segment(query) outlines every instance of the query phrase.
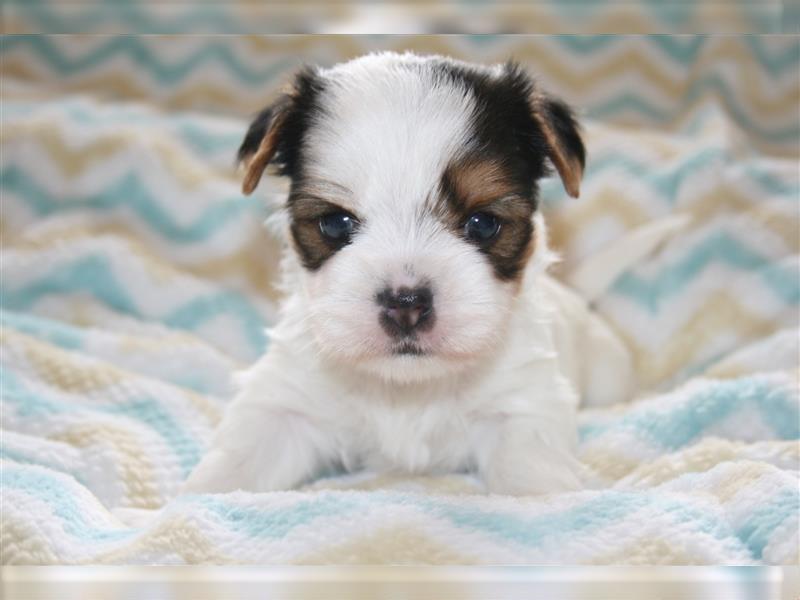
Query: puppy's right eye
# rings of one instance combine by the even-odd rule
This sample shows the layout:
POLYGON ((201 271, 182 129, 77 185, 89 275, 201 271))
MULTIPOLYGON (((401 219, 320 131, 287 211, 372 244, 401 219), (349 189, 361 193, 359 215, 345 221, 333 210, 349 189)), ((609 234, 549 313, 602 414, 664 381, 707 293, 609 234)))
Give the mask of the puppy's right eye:
POLYGON ((325 237, 340 244, 347 243, 358 225, 357 219, 353 216, 344 212, 336 212, 327 214, 321 217, 319 221, 320 230, 325 237))

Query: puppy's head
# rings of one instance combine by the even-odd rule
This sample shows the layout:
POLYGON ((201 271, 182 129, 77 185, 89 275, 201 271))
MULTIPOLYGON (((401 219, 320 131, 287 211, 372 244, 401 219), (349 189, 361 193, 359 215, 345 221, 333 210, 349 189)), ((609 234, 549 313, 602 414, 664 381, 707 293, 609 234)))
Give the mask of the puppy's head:
POLYGON ((245 167, 244 193, 251 192, 270 163, 292 182, 287 202, 292 246, 299 260, 308 321, 320 352, 329 358, 392 380, 417 380, 466 369, 488 356, 503 338, 526 267, 545 246, 536 226, 537 181, 546 174, 548 161, 555 166, 569 194, 576 197, 584 163, 584 148, 571 111, 565 104, 541 93, 517 65, 479 67, 443 58, 386 53, 366 56, 328 69, 305 69, 296 76, 293 86, 254 120, 238 153, 245 167))

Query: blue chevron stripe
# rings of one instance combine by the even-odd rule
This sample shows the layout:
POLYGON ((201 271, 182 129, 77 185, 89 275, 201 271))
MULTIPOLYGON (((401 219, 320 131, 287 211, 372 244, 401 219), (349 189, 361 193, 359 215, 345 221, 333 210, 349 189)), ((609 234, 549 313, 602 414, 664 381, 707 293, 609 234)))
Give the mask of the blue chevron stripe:
MULTIPOLYGON (((676 523, 696 531, 701 531, 719 540, 730 539, 733 533, 728 525, 715 516, 670 499, 664 499, 657 493, 605 491, 593 499, 568 509, 532 518, 520 517, 516 515, 461 506, 450 502, 432 502, 425 499, 416 500, 425 509, 436 516, 446 518, 462 530, 479 532, 528 546, 538 547, 559 539, 567 533, 596 531, 630 517, 640 510, 651 508, 672 515, 676 523)), ((405 502, 414 501, 413 496, 405 502)))
POLYGON ((173 311, 164 318, 164 323, 169 326, 190 331, 197 330, 200 326, 218 316, 228 314, 235 316, 242 324, 243 332, 251 347, 260 353, 266 349, 268 342, 267 336, 265 332, 266 322, 254 308, 242 297, 226 291, 213 295, 201 297, 191 301, 173 311))
POLYGON ((432 500, 425 495, 378 491, 366 496, 327 494, 294 504, 287 508, 263 508, 242 507, 219 495, 200 495, 183 497, 182 502, 196 503, 209 510, 227 528, 254 538, 283 538, 289 535, 299 526, 305 525, 317 519, 363 511, 370 507, 382 508, 393 505, 414 507, 423 510, 434 518, 445 519, 465 532, 477 532, 532 547, 542 546, 556 537, 570 533, 595 531, 630 516, 640 510, 653 507, 672 515, 678 523, 692 522, 692 527, 721 540, 732 536, 732 531, 715 517, 671 500, 664 500, 654 494, 607 491, 598 497, 568 509, 539 517, 527 518, 507 513, 463 506, 455 502, 432 500))
POLYGON ((22 465, 34 465, 46 468, 55 471, 65 473, 73 477, 82 485, 87 486, 87 480, 80 472, 73 469, 68 469, 65 465, 56 463, 38 455, 32 455, 27 452, 9 448, 7 442, 3 441, 0 445, 0 460, 13 461, 22 465))
POLYGON ((299 65, 299 60, 287 58, 269 61, 265 67, 259 70, 245 66, 234 54, 231 46, 222 41, 209 42, 184 59, 173 64, 165 64, 155 51, 148 46, 142 38, 128 36, 107 38, 102 36, 103 41, 81 57, 68 59, 60 50, 53 37, 36 35, 34 36, 16 36, 0 49, 6 52, 22 44, 47 62, 52 69, 64 76, 71 76, 83 70, 96 68, 117 55, 129 56, 138 68, 142 69, 160 84, 176 84, 190 75, 198 68, 205 68, 207 64, 215 62, 222 65, 241 82, 254 87, 273 81, 280 75, 299 65))
MULTIPOLYGON (((13 50, 19 46, 25 46, 34 51, 59 73, 71 75, 83 70, 94 68, 116 55, 129 55, 139 67, 148 70, 160 83, 174 83, 183 79, 195 69, 205 65, 209 61, 217 61, 246 85, 263 85, 299 63, 294 60, 286 58, 259 70, 246 66, 224 41, 210 41, 200 45, 181 62, 173 65, 166 65, 148 44, 147 37, 131 36, 103 39, 82 57, 68 60, 58 48, 58 39, 52 36, 8 36, 0 48, 0 53, 13 50)), ((774 77, 794 72, 800 63, 800 42, 791 38, 779 39, 756 35, 743 38, 742 42, 756 63, 774 77)), ((695 62, 707 44, 709 37, 704 35, 690 36, 664 36, 655 35, 642 37, 648 45, 657 49, 662 55, 684 67, 695 62)), ((629 39, 603 35, 577 36, 548 36, 563 50, 578 56, 595 53, 610 46, 629 43, 629 39)), ((461 39, 479 47, 495 43, 507 43, 503 36, 482 36, 468 35, 461 39)), ((369 36, 380 44, 393 38, 388 35, 369 36)), ((582 4, 581 11, 587 8, 582 4)))
POLYGON ((630 412, 611 422, 593 425, 585 425, 580 428, 581 444, 591 440, 610 431, 629 430, 666 450, 675 451, 690 444, 732 414, 754 408, 780 439, 791 440, 800 439, 800 405, 796 396, 758 376, 750 376, 728 381, 714 381, 696 392, 678 407, 666 411, 659 407, 650 407, 630 412))
POLYGON ((345 498, 335 495, 324 495, 305 501, 299 501, 285 508, 263 509, 242 506, 226 501, 224 497, 212 495, 185 496, 182 501, 196 502, 210 513, 227 529, 256 538, 284 538, 298 527, 312 523, 316 520, 346 515, 362 511, 370 500, 356 497, 345 498))
POLYGON ((795 143, 800 135, 800 126, 796 118, 778 127, 764 127, 748 115, 736 99, 736 94, 731 90, 720 76, 715 75, 692 82, 681 104, 667 111, 652 105, 636 93, 624 92, 603 103, 587 107, 587 116, 600 120, 612 118, 625 113, 636 113, 658 123, 670 123, 679 114, 685 114, 688 108, 705 93, 711 92, 719 98, 736 122, 744 129, 769 142, 784 144, 795 143))
MULTIPOLYGON (((656 164, 640 161, 628 154, 611 152, 589 157, 584 179, 587 183, 606 171, 620 171, 626 176, 632 177, 639 183, 645 183, 669 203, 674 204, 680 188, 686 179, 715 165, 720 164, 726 166, 734 164, 729 152, 723 148, 703 148, 694 154, 683 156, 681 160, 667 167, 660 167, 656 164)), ((770 197, 782 196, 794 202, 800 194, 800 181, 790 182, 772 173, 766 167, 750 164, 743 169, 743 174, 751 181, 755 183, 770 197)), ((555 205, 565 200, 562 184, 556 177, 542 181, 541 191, 544 202, 555 205)))
MULTIPOLYGON (((786 73, 794 73, 800 63, 800 42, 793 38, 777 38, 770 36, 751 35, 738 38, 750 51, 754 61, 774 77, 786 73)), ((678 36, 662 35, 636 36, 646 40, 647 44, 657 49, 665 56, 682 66, 688 66, 695 62, 707 45, 712 36, 704 35, 678 36)), ((571 53, 580 55, 593 54, 610 46, 627 43, 625 36, 594 35, 585 36, 560 35, 554 36, 560 47, 571 53)))
POLYGON ((199 460, 202 453, 201 443, 172 416, 163 403, 150 398, 137 398, 118 404, 94 404, 89 408, 76 404, 68 398, 55 400, 31 391, 13 369, 3 365, 4 376, 0 382, 0 389, 4 401, 13 404, 18 415, 24 418, 40 420, 48 415, 77 412, 81 413, 101 412, 106 414, 124 416, 139 422, 151 429, 163 439, 177 458, 183 473, 186 477, 199 460))
POLYGON ((75 209, 90 209, 105 211, 121 208, 129 208, 156 232, 176 243, 193 243, 205 241, 210 235, 218 231, 228 222, 244 211, 252 211, 262 220, 266 217, 264 206, 258 198, 238 196, 223 199, 210 205, 194 222, 186 225, 179 224, 158 202, 135 172, 128 173, 100 193, 80 198, 55 197, 42 188, 19 167, 12 165, 0 170, 0 185, 7 192, 15 193, 40 216, 75 209))
MULTIPOLYGON (((194 243, 204 241, 217 232, 242 211, 251 210, 262 221, 266 216, 266 206, 256 197, 232 197, 213 204, 191 224, 183 225, 175 221, 156 200, 133 171, 108 188, 92 196, 79 199, 52 196, 24 172, 24 166, 10 165, 0 171, 0 185, 3 190, 14 194, 40 215, 77 208, 90 208, 100 210, 110 210, 123 207, 130 208, 152 229, 175 243, 194 243)), ((687 157, 674 166, 660 169, 651 164, 638 161, 624 154, 610 153, 589 160, 585 177, 587 182, 607 170, 619 170, 649 185, 671 203, 676 199, 678 190, 686 178, 712 164, 726 161, 727 153, 721 149, 707 148, 687 157)), ((794 200, 800 192, 798 183, 790 183, 770 174, 768 170, 752 165, 746 169, 746 175, 770 195, 782 195, 794 200)), ((559 180, 544 180, 541 190, 544 201, 549 204, 556 204, 565 199, 559 180)))
POLYGON ((75 492, 59 477, 53 475, 42 468, 25 467, 8 463, 3 466, 3 486, 7 489, 20 490, 44 502, 49 506, 64 532, 76 539, 86 542, 114 542, 128 539, 137 534, 137 530, 132 528, 99 527, 90 517, 91 513, 87 513, 86 507, 78 504, 75 492))
MULTIPOLYGON (((6 309, 21 311, 29 310, 42 297, 85 292, 117 311, 141 318, 145 317, 117 279, 107 259, 97 255, 88 255, 64 264, 57 265, 42 277, 15 290, 5 284, 0 292, 0 298, 6 309)), ((266 322, 252 305, 239 295, 229 291, 225 291, 194 299, 175 309, 161 319, 165 324, 187 330, 195 330, 217 316, 227 314, 240 323, 243 335, 250 344, 253 351, 260 353, 266 348, 267 340, 265 330, 266 322)))
POLYGON ((0 292, 4 308, 20 311, 27 311, 42 298, 47 296, 86 292, 117 311, 141 318, 143 316, 114 275, 106 258, 101 256, 91 255, 74 261, 70 264, 57 266, 36 281, 27 284, 16 290, 11 289, 7 282, 0 292))
POLYGON ((233 158, 245 134, 247 128, 245 123, 236 124, 232 122, 230 132, 211 131, 204 127, 204 118, 178 114, 167 116, 145 110, 138 106, 119 105, 107 105, 101 110, 83 100, 67 99, 60 99, 55 101, 36 102, 7 100, 3 101, 3 122, 12 122, 38 115, 44 111, 51 112, 57 110, 61 119, 75 122, 83 126, 103 128, 124 123, 129 126, 139 125, 157 128, 162 131, 166 130, 180 139, 182 143, 203 157, 227 152, 233 158))
POLYGON ((34 23, 44 33, 104 33, 110 29, 115 30, 121 26, 123 32, 135 32, 143 34, 173 34, 178 33, 197 34, 207 32, 218 34, 253 33, 251 23, 231 17, 227 8, 207 4, 189 5, 183 14, 168 20, 161 15, 150 13, 140 5, 134 3, 126 4, 126 0, 116 0, 109 4, 98 4, 83 12, 71 11, 66 14, 49 10, 47 6, 37 1, 29 2, 23 0, 14 3, 15 11, 19 12, 34 23))
POLYGON ((612 287, 613 291, 633 300, 653 314, 658 313, 662 302, 679 293, 711 263, 720 262, 740 270, 758 272, 765 284, 784 301, 791 306, 800 303, 800 275, 792 269, 773 264, 773 260, 759 254, 725 232, 715 232, 689 250, 681 260, 664 268, 655 276, 646 278, 631 271, 622 275, 612 287))
POLYGON ((736 535, 745 542, 755 558, 762 559, 764 550, 775 530, 790 519, 797 521, 797 517, 800 513, 800 492, 796 489, 783 489, 773 496, 765 499, 762 505, 755 507, 746 517, 745 521, 737 528, 736 535))
POLYGON ((84 343, 84 334, 79 328, 54 320, 32 316, 3 309, 0 309, 0 327, 7 327, 50 343, 62 348, 72 350, 82 348, 84 343))

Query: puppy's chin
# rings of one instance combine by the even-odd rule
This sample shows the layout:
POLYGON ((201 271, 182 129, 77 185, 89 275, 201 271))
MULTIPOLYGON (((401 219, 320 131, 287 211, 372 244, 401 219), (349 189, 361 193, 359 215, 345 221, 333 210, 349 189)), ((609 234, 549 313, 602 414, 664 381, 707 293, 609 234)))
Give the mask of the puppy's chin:
POLYGON ((470 358, 462 357, 455 359, 421 353, 410 353, 405 353, 388 355, 383 357, 369 358, 352 362, 352 368, 358 372, 378 378, 388 383, 399 384, 406 384, 423 383, 454 376, 466 371, 479 362, 477 357, 470 358))
POLYGON ((468 372, 489 361, 498 350, 499 338, 494 338, 481 345, 465 348, 436 349, 410 341, 387 342, 373 346, 366 345, 359 348, 355 345, 346 350, 341 347, 335 350, 318 343, 317 348, 319 355, 337 372, 369 377, 391 384, 407 384, 424 383, 442 380, 468 372))

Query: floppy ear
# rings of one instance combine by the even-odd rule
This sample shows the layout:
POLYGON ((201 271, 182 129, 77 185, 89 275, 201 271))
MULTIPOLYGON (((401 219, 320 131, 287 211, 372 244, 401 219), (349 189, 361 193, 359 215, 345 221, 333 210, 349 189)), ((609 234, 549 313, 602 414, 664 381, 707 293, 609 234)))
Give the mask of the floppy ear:
POLYGON ((539 94, 535 94, 533 100, 533 113, 541 128, 548 147, 547 151, 548 157, 556 168, 567 192, 572 197, 576 199, 579 195, 579 190, 585 164, 586 151, 580 134, 580 130, 572 109, 563 101, 539 94))
POLYGON ((285 94, 271 105, 263 109, 252 122, 238 151, 238 160, 244 167, 244 178, 241 191, 248 196, 257 186, 265 169, 275 155, 291 101, 289 95, 285 94))

